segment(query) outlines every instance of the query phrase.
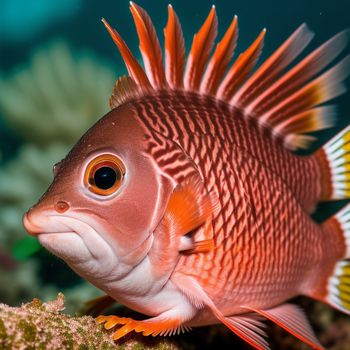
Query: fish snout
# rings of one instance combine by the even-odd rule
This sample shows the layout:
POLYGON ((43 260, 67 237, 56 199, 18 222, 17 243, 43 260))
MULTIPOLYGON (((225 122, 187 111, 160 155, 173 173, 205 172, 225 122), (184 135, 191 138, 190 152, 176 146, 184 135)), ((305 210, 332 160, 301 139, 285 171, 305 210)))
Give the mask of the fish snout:
POLYGON ((46 193, 39 201, 38 203, 34 205, 24 214, 23 219, 23 224, 28 233, 33 236, 37 236, 42 233, 59 232, 67 229, 59 226, 63 226, 61 225, 53 218, 56 216, 60 216, 61 215, 70 209, 70 204, 60 198, 54 197, 48 197, 46 193))
POLYGON ((24 214, 23 219, 23 225, 24 227, 30 235, 35 236, 36 236, 42 232, 43 231, 41 227, 37 225, 33 219, 32 211, 32 207, 29 211, 24 214))
POLYGON ((59 219, 64 212, 69 209, 69 205, 65 202, 59 202, 57 207, 52 210, 52 209, 43 208, 39 206, 34 206, 25 213, 23 217, 23 225, 30 235, 35 236, 46 233, 55 233, 71 231, 67 227, 62 220, 59 219))

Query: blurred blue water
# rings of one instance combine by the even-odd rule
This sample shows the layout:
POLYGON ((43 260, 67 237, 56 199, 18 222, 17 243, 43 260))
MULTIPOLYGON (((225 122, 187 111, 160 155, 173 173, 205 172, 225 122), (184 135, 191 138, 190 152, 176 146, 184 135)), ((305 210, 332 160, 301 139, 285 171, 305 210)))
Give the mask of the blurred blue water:
POLYGON ((79 0, 62 0, 58 1, 36 0, 30 0, 26 1, 20 0, 2 0, 0 3, 0 39, 2 42, 21 41, 30 40, 35 35, 46 28, 49 24, 54 22, 58 19, 67 17, 77 11, 81 1, 79 0))
MULTIPOLYGON (((86 0, 79 5, 80 0, 47 1, 43 0, 1 0, 0 5, 0 68, 7 68, 23 60, 33 47, 37 46, 55 36, 63 37, 78 47, 89 47, 108 57, 115 57, 117 63, 121 62, 100 21, 103 16, 123 34, 132 49, 137 49, 137 41, 131 16, 128 9, 129 5, 128 1, 106 0, 102 1, 94 0, 86 0), (19 42, 10 38, 20 37, 24 40, 19 42), (27 34, 34 31, 36 35, 29 38, 27 34)), ((315 43, 319 43, 339 31, 350 26, 350 0, 307 0, 280 1, 272 0, 261 1, 237 0, 233 1, 225 0, 204 0, 198 1, 175 0, 171 1, 181 20, 188 48, 193 34, 198 28, 207 14, 212 4, 216 4, 219 20, 219 31, 222 32, 228 25, 234 14, 238 14, 240 26, 240 40, 241 48, 245 47, 264 26, 268 29, 265 51, 269 51, 277 45, 292 31, 303 22, 307 22, 312 29, 317 33, 315 43)), ((137 2, 149 12, 162 39, 162 30, 166 22, 167 12, 167 1, 142 0, 137 2)))
MULTIPOLYGON (((1 0, 0 5, 0 71, 5 73, 27 61, 33 49, 45 44, 54 38, 60 37, 69 42, 74 49, 89 49, 115 62, 116 73, 125 68, 117 50, 105 30, 100 20, 103 16, 121 33, 133 51, 138 53, 138 41, 129 9, 129 1, 106 0, 102 1, 94 0, 65 0, 57 1, 35 0, 1 0)), ((204 20, 212 4, 215 3, 219 19, 219 36, 232 20, 233 15, 237 14, 239 19, 240 36, 237 52, 244 50, 263 27, 267 27, 267 33, 263 58, 270 54, 300 23, 307 22, 316 35, 312 44, 313 48, 341 30, 350 27, 350 0, 295 0, 291 1, 259 0, 238 0, 234 1, 224 0, 197 0, 193 1, 175 0, 172 3, 182 23, 188 51, 194 33, 204 20)), ((167 20, 167 2, 150 0, 141 0, 137 3, 147 9, 153 20, 162 42, 163 38, 162 30, 167 20)), ((342 97, 337 100, 342 118, 339 123, 339 129, 350 121, 350 104, 346 103, 347 97, 342 97)), ((3 135, 2 146, 6 148, 12 141, 7 131, 3 135)), ((324 133, 326 139, 335 132, 324 133)))

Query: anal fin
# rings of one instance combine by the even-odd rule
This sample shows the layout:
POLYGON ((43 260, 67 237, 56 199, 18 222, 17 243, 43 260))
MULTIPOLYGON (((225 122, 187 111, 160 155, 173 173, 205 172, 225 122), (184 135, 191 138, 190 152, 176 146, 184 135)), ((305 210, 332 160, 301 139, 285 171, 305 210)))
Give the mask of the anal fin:
POLYGON ((191 302, 199 308, 205 306, 209 307, 218 320, 228 327, 233 332, 244 340, 256 349, 261 350, 270 350, 268 343, 265 338, 264 340, 265 333, 262 329, 263 325, 259 320, 247 314, 238 316, 226 317, 224 316, 204 290, 194 278, 180 273, 175 273, 171 278, 172 282, 191 300, 191 302))
POLYGON ((265 317, 278 325, 299 339, 312 347, 312 348, 320 350, 324 349, 319 342, 314 333, 304 313, 300 308, 295 305, 286 303, 288 304, 283 304, 271 309, 266 310, 262 310, 257 308, 250 308, 251 311, 254 311, 265 317))
POLYGON ((228 328, 247 342, 251 345, 257 349, 269 350, 270 348, 268 343, 266 339, 267 335, 262 328, 265 326, 261 321, 257 321, 247 315, 248 316, 234 316, 225 318, 225 323, 223 322, 228 328))

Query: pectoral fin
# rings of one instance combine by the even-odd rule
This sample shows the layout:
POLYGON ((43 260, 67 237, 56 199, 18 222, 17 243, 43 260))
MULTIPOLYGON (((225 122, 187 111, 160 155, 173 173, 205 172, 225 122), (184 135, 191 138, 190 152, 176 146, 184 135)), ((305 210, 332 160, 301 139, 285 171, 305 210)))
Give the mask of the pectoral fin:
POLYGON ((266 310, 262 310, 254 308, 249 309, 256 312, 270 320, 278 325, 290 333, 315 349, 322 350, 324 349, 319 342, 314 333, 304 313, 300 308, 295 305, 289 304, 283 304, 274 308, 266 310))
POLYGON ((181 251, 185 254, 202 253, 204 253, 212 250, 215 246, 215 242, 213 239, 209 239, 200 241, 197 241, 197 242, 187 238, 188 237, 184 237, 184 239, 187 239, 181 242, 180 251, 181 251))
POLYGON ((168 229, 170 237, 181 237, 179 250, 189 253, 200 252, 204 252, 210 250, 214 247, 213 234, 213 229, 211 223, 212 216, 216 209, 217 203, 214 196, 207 192, 202 181, 199 176, 193 176, 176 187, 169 200, 164 216, 163 223, 168 229))

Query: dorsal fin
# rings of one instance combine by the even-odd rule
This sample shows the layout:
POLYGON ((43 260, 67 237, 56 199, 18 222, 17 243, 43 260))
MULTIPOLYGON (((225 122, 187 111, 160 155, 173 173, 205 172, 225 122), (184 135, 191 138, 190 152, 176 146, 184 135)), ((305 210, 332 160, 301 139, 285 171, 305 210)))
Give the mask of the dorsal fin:
POLYGON ((113 109, 124 103, 125 103, 133 99, 137 96, 142 95, 139 87, 131 77, 127 76, 122 77, 118 78, 113 88, 112 94, 109 101, 110 108, 113 109))
POLYGON ((188 58, 185 71, 184 81, 184 85, 186 89, 195 91, 198 90, 202 77, 204 69, 210 55, 211 50, 214 44, 214 41, 217 34, 217 18, 215 8, 213 5, 206 20, 198 32, 194 37, 192 45, 188 58))
POLYGON ((217 94, 218 98, 228 101, 230 100, 233 94, 234 94, 254 68, 260 55, 262 51, 266 30, 264 29, 246 51, 239 56, 232 66, 224 79, 219 87, 217 94))
POLYGON ((211 94, 215 94, 221 79, 233 55, 236 45, 238 34, 237 16, 235 16, 230 26, 221 41, 217 45, 216 49, 208 65, 201 84, 200 89, 201 92, 211 94))
POLYGON ((110 27, 109 23, 103 18, 102 21, 120 52, 125 63, 129 73, 133 80, 143 88, 146 89, 150 88, 151 86, 147 76, 140 65, 132 54, 130 50, 124 41, 116 30, 110 27))
POLYGON ((281 101, 287 96, 298 89, 310 79, 315 76, 327 66, 332 60, 338 56, 345 47, 346 41, 346 32, 341 32, 329 40, 311 53, 291 69, 273 84, 272 84, 252 102, 245 107, 246 112, 248 115, 255 116, 261 115, 269 109, 281 101))
POLYGON ((236 93, 232 100, 232 103, 243 108, 244 108, 251 99, 265 90, 279 73, 298 56, 312 39, 313 35, 307 28, 306 25, 302 25, 272 54, 244 84, 240 90, 236 93))
POLYGON ((162 56, 161 49, 157 35, 151 20, 146 11, 134 3, 130 1, 130 9, 134 19, 135 24, 138 34, 140 42, 140 49, 147 74, 154 88, 159 88, 164 87, 166 83, 164 70, 162 60, 162 56))
MULTIPOLYGON (((285 99, 258 118, 259 123, 264 126, 269 128, 273 131, 275 127, 289 119, 290 120, 299 114, 301 114, 338 96, 346 91, 343 81, 348 76, 350 69, 350 56, 346 56, 343 60, 314 80, 302 87, 294 93, 285 98, 285 99)), ((288 134, 283 137, 286 147, 293 150, 299 148, 307 148, 310 142, 295 142, 298 140, 313 140, 307 135, 293 135, 288 134)), ((320 129, 316 123, 315 128, 309 131, 316 131, 320 129)))
POLYGON ((166 28, 164 29, 165 43, 165 69, 167 81, 171 88, 181 88, 183 85, 183 74, 185 58, 185 48, 183 35, 181 26, 178 18, 175 12, 170 4, 168 6, 168 22, 166 28))
POLYGON ((204 95, 211 95, 230 104, 241 111, 243 116, 256 123, 262 128, 270 131, 270 135, 290 149, 306 148, 314 138, 309 133, 332 126, 334 118, 334 108, 321 106, 326 102, 345 92, 344 81, 350 70, 350 58, 347 57, 330 69, 326 70, 329 65, 343 50, 347 43, 347 32, 342 32, 312 52, 293 66, 293 62, 299 57, 314 36, 305 25, 300 26, 254 73, 255 67, 264 45, 265 29, 261 32, 255 41, 236 59, 225 73, 234 51, 238 34, 237 16, 234 19, 210 59, 210 53, 213 47, 217 31, 217 18, 214 5, 198 33, 194 37, 185 68, 185 54, 184 41, 180 22, 170 4, 168 8, 168 22, 164 31, 165 37, 165 67, 164 69, 160 44, 151 20, 145 10, 131 2, 130 7, 140 41, 140 48, 145 68, 145 72, 118 33, 102 20, 121 53, 134 84, 124 79, 116 83, 111 100, 111 106, 115 106, 124 101, 154 91, 168 89, 182 89, 197 92, 204 95))

